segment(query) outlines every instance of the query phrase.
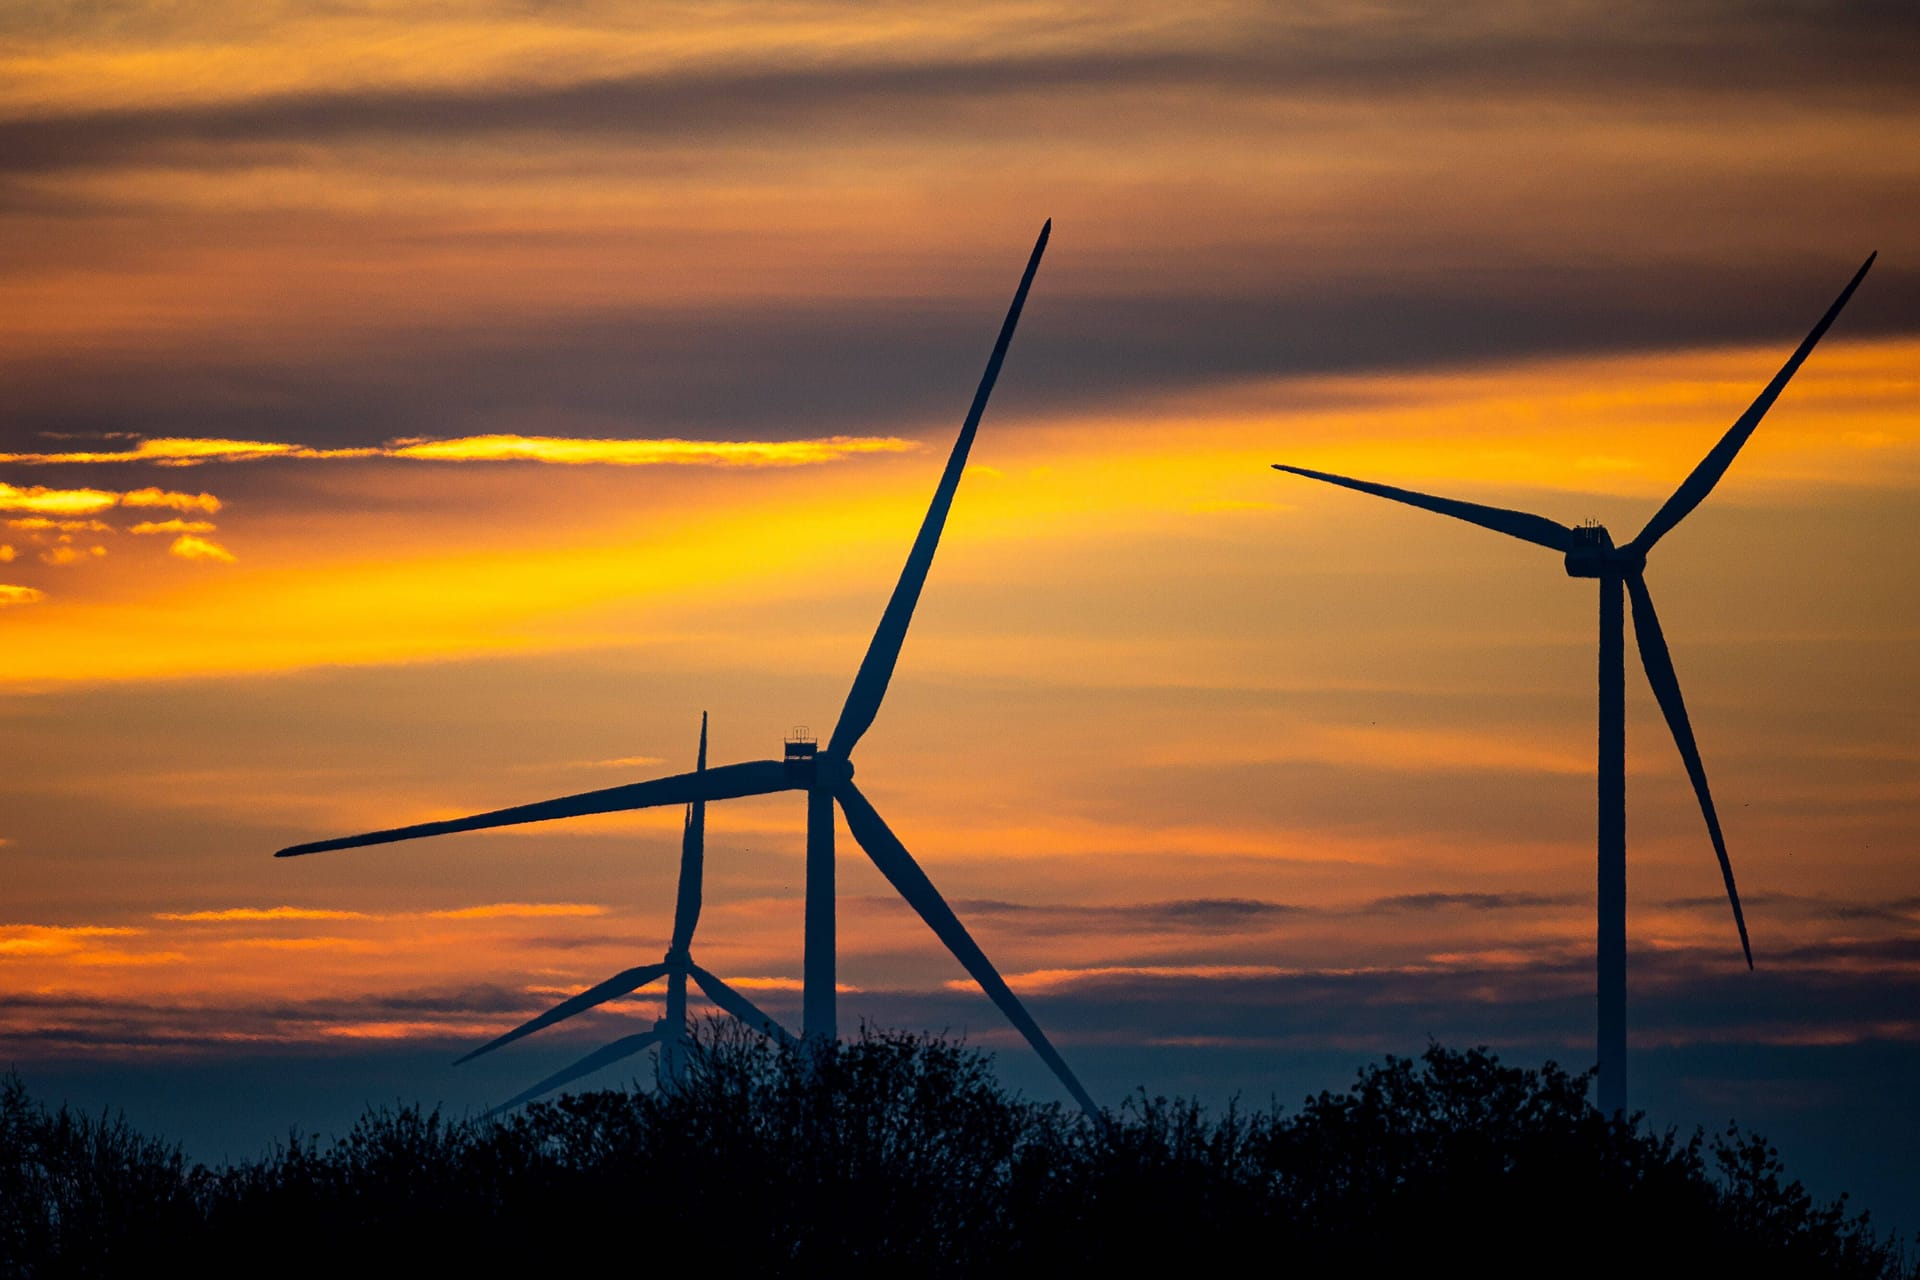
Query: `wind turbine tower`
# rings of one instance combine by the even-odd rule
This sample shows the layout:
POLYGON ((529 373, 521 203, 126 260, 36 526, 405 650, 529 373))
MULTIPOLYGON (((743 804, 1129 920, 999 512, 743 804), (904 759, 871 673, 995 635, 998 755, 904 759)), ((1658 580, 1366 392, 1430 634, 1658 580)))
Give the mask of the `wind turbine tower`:
POLYGON ((666 805, 703 803, 798 789, 807 795, 803 1029, 806 1040, 824 1044, 837 1038, 834 805, 838 805, 857 844, 1020 1032, 1089 1116, 1100 1121, 1099 1108, 905 847, 853 781, 852 753, 876 718, 895 667, 977 431, 1050 236, 1050 219, 1040 232, 925 517, 825 748, 802 741, 789 743, 782 758, 733 764, 473 815, 297 845, 280 850, 275 857, 289 857, 453 833, 666 805))
POLYGON ((1630 602, 1641 663, 1671 732, 1701 808, 1718 860, 1748 968, 1752 969, 1752 954, 1734 875, 1670 655, 1643 575, 1649 551, 1709 494, 1776 399, 1844 307, 1875 260, 1872 254, 1768 385, 1633 540, 1616 548, 1607 529, 1596 524, 1572 528, 1538 515, 1464 502, 1277 463, 1276 469, 1436 512, 1562 553, 1567 576, 1597 580, 1599 592, 1598 831, 1597 935, 1599 1107, 1607 1115, 1622 1112, 1626 1105, 1626 831, 1624 744, 1624 640, 1623 593, 1630 602))

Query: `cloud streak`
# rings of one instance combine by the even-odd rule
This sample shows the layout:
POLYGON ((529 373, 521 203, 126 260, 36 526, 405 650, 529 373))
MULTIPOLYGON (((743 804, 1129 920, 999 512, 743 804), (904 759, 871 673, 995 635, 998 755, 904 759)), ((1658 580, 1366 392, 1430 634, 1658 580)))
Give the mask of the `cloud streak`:
POLYGON ((25 531, 42 532, 111 532, 113 527, 99 520, 52 519, 45 517, 23 517, 7 520, 8 527, 25 531))
POLYGON ((165 490, 155 487, 147 487, 127 492, 119 496, 120 505, 131 507, 165 508, 186 511, 201 511, 211 514, 219 512, 223 505, 217 497, 205 492, 194 494, 165 490))
POLYGON ((142 958, 155 953, 131 953, 100 944, 100 940, 130 938, 144 933, 144 929, 121 926, 94 926, 0 925, 0 960, 46 959, 69 965, 91 965, 166 963, 142 958))
POLYGON ((967 916, 987 918, 1011 927, 1047 932, 1061 929, 1130 927, 1194 930, 1228 930, 1261 926, 1310 910, 1296 905, 1248 898, 1208 898, 1104 905, 1048 904, 1027 904, 997 900, 960 900, 954 906, 967 916))
POLYGON ((234 563, 238 558, 225 547, 219 543, 195 534, 182 534, 173 541, 168 550, 169 555, 191 561, 226 563, 234 563))
POLYGON ((296 921, 381 921, 431 919, 456 920, 585 917, 605 915, 609 908, 599 904, 572 902, 541 903, 533 902, 500 902, 422 912, 371 912, 290 906, 217 908, 193 911, 155 913, 154 919, 172 922, 221 924, 296 921))
POLYGON ((1536 18, 1513 6, 1478 4, 1386 17, 1377 14, 1276 16, 1263 8, 1222 6, 1189 23, 1150 25, 1138 33, 1078 32, 1079 47, 987 57, 932 42, 880 56, 822 23, 811 32, 824 53, 799 66, 750 53, 729 65, 691 65, 616 76, 577 71, 570 84, 482 81, 452 86, 267 92, 238 102, 51 114, 0 122, 0 170, 22 174, 107 166, 138 157, 180 165, 213 165, 291 144, 555 134, 642 143, 664 139, 788 136, 853 128, 884 134, 954 127, 983 109, 1074 97, 1203 96, 1219 102, 1377 99, 1424 102, 1460 98, 1609 100, 1618 95, 1659 98, 1738 94, 1758 101, 1814 93, 1842 102, 1912 92, 1904 50, 1914 38, 1913 20, 1896 5, 1854 6, 1845 19, 1793 6, 1729 3, 1670 9, 1649 4, 1630 5, 1631 19, 1601 5, 1562 5, 1536 18))
POLYGON ((134 524, 126 531, 135 535, 194 534, 212 533, 217 528, 213 523, 205 521, 182 520, 176 518, 163 521, 145 521, 134 524))
POLYGON ((280 906, 269 908, 232 908, 182 912, 155 912, 154 919, 172 922, 210 923, 288 921, 361 920, 376 918, 366 913, 355 911, 280 906))
POLYGON ((18 526, 40 528, 95 527, 95 523, 52 519, 56 517, 90 516, 118 506, 194 510, 217 513, 223 504, 210 493, 191 494, 148 487, 122 492, 85 488, 64 489, 41 486, 16 486, 0 481, 0 510, 33 512, 47 523, 18 526))
MULTIPOLYGON (((323 331, 301 349, 265 362, 219 345, 163 343, 165 359, 103 345, 63 356, 60 369, 0 357, 16 442, 28 431, 56 429, 77 414, 166 432, 192 425, 239 432, 258 425, 259 412, 217 392, 227 382, 244 380, 281 405, 276 426, 304 442, 230 459, 355 457, 374 438, 381 456, 477 453, 501 419, 627 421, 644 405, 648 427, 689 461, 713 466, 699 451, 719 446, 753 447, 783 434, 891 442, 903 425, 948 424, 978 373, 980 335, 997 303, 950 295, 907 312, 885 297, 700 301, 683 306, 595 305, 539 321, 490 310, 483 324, 440 322, 395 335, 373 352, 323 331)), ((1750 383, 1756 390, 1869 245, 1740 261, 1702 254, 1592 266, 1528 251, 1501 273, 1411 258, 1374 268, 1332 253, 1298 264, 1260 246, 1234 246, 1247 265, 1238 278, 1183 287, 1121 271, 1057 280, 1044 298, 1046 321, 1020 333, 1019 376, 995 411, 1094 412, 1273 380, 1681 347, 1759 344, 1750 383)), ((1845 317, 1835 339, 1908 331, 1920 294, 1920 276, 1887 259, 1845 317)), ((15 446, 6 457, 25 460, 87 455, 158 464, 133 449, 50 453, 15 446)), ((525 433, 523 457, 567 436, 525 433)), ((222 455, 182 454, 179 461, 206 462, 222 455)))
POLYGON ((84 562, 90 559, 104 557, 107 553, 105 547, 97 545, 86 548, 62 544, 50 548, 40 554, 39 559, 46 564, 57 566, 64 566, 84 562))
POLYGON ((918 446, 913 442, 893 437, 834 436, 822 439, 779 441, 699 441, 674 438, 649 440, 578 439, 508 435, 486 435, 439 441, 397 440, 379 452, 381 456, 436 461, 528 461, 569 465, 653 466, 680 465, 775 467, 817 464, 859 454, 908 451, 918 446))
MULTIPOLYGON (((445 439, 401 438, 376 447, 317 448, 295 444, 210 438, 156 438, 124 450, 0 453, 0 462, 34 466, 145 463, 175 467, 272 459, 327 460, 377 458, 443 462, 532 462, 564 465, 778 467, 813 465, 864 454, 903 452, 918 447, 915 442, 894 437, 831 436, 822 438, 779 440, 692 440, 674 437, 649 439, 585 438, 498 433, 445 439)), ((114 496, 98 491, 9 490, 20 502, 43 501, 47 510, 104 510, 114 496)), ((194 506, 196 500, 148 489, 118 498, 127 505, 194 506)), ((203 493, 196 499, 201 509, 217 512, 219 504, 203 493)), ((137 527, 132 532, 160 532, 174 525, 156 524, 137 527)), ((0 502, 7 501, 7 487, 0 485, 0 502)))
POLYGON ((298 445, 271 442, 210 438, 154 438, 140 441, 132 447, 123 449, 12 453, 0 454, 0 462, 30 465, 51 465, 146 462, 164 466, 191 466, 206 462, 235 462, 270 457, 343 457, 364 456, 371 450, 314 450, 298 445))
POLYGON ((602 916, 609 910, 604 905, 584 903, 539 903, 507 902, 436 911, 425 913, 427 918, 455 920, 484 919, 505 919, 602 916))
POLYGON ((0 481, 0 510, 27 511, 49 516, 65 516, 88 515, 113 508, 121 501, 122 495, 102 490, 86 489, 59 489, 40 486, 19 487, 0 481))
MULTIPOLYGON (((1484 954, 1444 954, 1399 964, 1119 963, 1009 971, 1008 983, 1032 995, 1044 1024, 1064 1043, 1212 1041, 1252 1046, 1364 1044, 1404 1050, 1406 1039, 1431 1034, 1483 1043, 1562 1040, 1584 1057, 1591 1032, 1591 959, 1585 954, 1537 944, 1484 954)), ((1920 1043, 1913 1002, 1920 997, 1920 943, 1909 938, 1795 947, 1754 978, 1718 951, 1634 948, 1638 1044, 1839 1044, 1888 1039, 1920 1043)), ((323 1041, 349 1026, 405 1023, 416 1040, 467 1035, 474 1024, 518 1016, 551 993, 551 983, 282 998, 243 991, 139 1000, 69 991, 0 992, 0 1023, 31 1058, 51 1044, 89 1042, 111 1051, 164 1042, 206 1050, 227 1033, 290 1043, 323 1041)), ((943 977, 919 988, 909 984, 843 986, 859 1008, 891 1025, 973 1026, 994 1043, 1007 1036, 968 979, 943 977)), ((0 931, 15 959, 35 955, 88 964, 177 964, 180 952, 125 953, 89 948, 89 940, 140 931, 12 927, 0 931)), ((797 980, 747 971, 727 980, 774 996, 794 996, 797 980)))
MULTIPOLYGON (((1373 909, 1381 911, 1430 911, 1454 908, 1481 911, 1526 909, 1564 906, 1575 901, 1572 897, 1514 892, 1434 892, 1390 896, 1378 899, 1372 904, 1373 909)), ((1709 904, 1718 904, 1716 899, 1709 904)))

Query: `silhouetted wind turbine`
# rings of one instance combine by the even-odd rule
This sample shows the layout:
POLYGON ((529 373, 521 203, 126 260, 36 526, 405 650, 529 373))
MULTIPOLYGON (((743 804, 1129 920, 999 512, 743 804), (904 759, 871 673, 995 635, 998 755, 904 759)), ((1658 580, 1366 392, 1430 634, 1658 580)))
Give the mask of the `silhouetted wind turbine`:
MULTIPOLYGON (((687 986, 690 977, 721 1010, 785 1044, 793 1040, 783 1026, 728 984, 693 962, 690 950, 701 907, 704 864, 705 799, 689 802, 683 826, 682 853, 671 944, 661 963, 629 969, 561 1003, 457 1060, 461 1064, 582 1012, 645 987, 664 975, 668 982, 664 1013, 651 1030, 617 1039, 532 1086, 494 1110, 506 1110, 532 1100, 654 1045, 659 1045, 658 1074, 663 1084, 679 1084, 684 1074, 687 986)), ((707 718, 703 712, 695 776, 705 773, 707 753, 707 718)))
POLYGON ((803 790, 808 796, 803 1001, 803 1034, 810 1043, 830 1043, 837 1037, 834 832, 833 805, 837 800, 855 841, 1044 1060, 1084 1110, 1098 1121, 1100 1110, 916 862, 853 782, 852 751, 875 719, 892 675, 980 421, 1050 235, 1050 219, 1039 235, 927 513, 824 752, 811 742, 788 742, 784 759, 740 763, 453 819, 298 845, 277 852, 282 857, 563 818, 803 790))
POLYGON ((1731 865, 1673 665, 1643 576, 1647 553, 1708 495, 1765 414, 1853 294, 1877 256, 1871 253, 1839 296, 1763 391, 1632 541, 1616 549, 1606 528, 1593 524, 1573 529, 1533 514, 1454 500, 1281 464, 1274 468, 1443 514, 1561 552, 1568 576, 1599 579, 1598 896, 1598 1102, 1606 1115, 1623 1111, 1626 1102, 1625 964, 1626 958, 1623 586, 1631 602, 1637 644, 1649 683, 1666 719, 1699 802, 1718 860, 1747 963, 1752 968, 1751 949, 1731 865))

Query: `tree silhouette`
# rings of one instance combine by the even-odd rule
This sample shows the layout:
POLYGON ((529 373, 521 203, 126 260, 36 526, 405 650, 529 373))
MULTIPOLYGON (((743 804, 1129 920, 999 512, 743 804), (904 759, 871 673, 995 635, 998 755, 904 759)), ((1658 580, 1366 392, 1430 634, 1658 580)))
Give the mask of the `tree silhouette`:
POLYGON ((1763 1139, 1732 1127, 1712 1141, 1600 1114, 1589 1102, 1593 1074, 1507 1066, 1485 1050, 1431 1047, 1418 1059, 1390 1057, 1361 1069, 1350 1089, 1311 1096, 1297 1109, 1228 1107, 1216 1116, 1192 1101, 1136 1094, 1101 1122, 1002 1089, 985 1054, 948 1039, 870 1030, 815 1057, 779 1049, 730 1022, 698 1026, 679 1087, 566 1095, 497 1120, 454 1119, 412 1107, 374 1109, 332 1141, 294 1133, 259 1159, 210 1170, 113 1119, 46 1112, 13 1076, 0 1087, 0 1275, 120 1275, 155 1257, 188 1257, 215 1273, 267 1265, 280 1277, 426 1268, 490 1274, 591 1264, 638 1249, 663 1262, 694 1255, 730 1272, 855 1275, 899 1270, 938 1275, 1260 1263, 1297 1274, 1375 1274, 1445 1267, 1487 1276, 1681 1271, 1912 1280, 1920 1268, 1841 1201, 1817 1204, 1763 1139))

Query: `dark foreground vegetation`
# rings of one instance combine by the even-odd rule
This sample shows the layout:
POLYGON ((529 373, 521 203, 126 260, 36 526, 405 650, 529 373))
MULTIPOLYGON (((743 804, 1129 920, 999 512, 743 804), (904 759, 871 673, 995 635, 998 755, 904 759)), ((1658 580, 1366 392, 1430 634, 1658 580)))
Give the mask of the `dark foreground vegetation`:
POLYGON ((574 1262, 638 1273, 1060 1274, 1236 1262, 1235 1273, 1354 1276, 1429 1273, 1915 1277, 1920 1264, 1839 1204, 1816 1205, 1760 1138, 1733 1130, 1711 1141, 1604 1119, 1587 1104, 1587 1076, 1504 1067, 1489 1053, 1432 1048, 1418 1061, 1393 1058, 1363 1071, 1350 1091, 1310 1097, 1298 1110, 1204 1112, 1194 1104, 1136 1097, 1098 1128, 1075 1114, 1008 1095, 981 1053, 945 1040, 866 1032, 817 1068, 723 1027, 707 1027, 681 1090, 576 1094, 496 1122, 452 1120, 413 1109, 371 1111, 342 1139, 295 1138, 256 1161, 212 1170, 111 1118, 46 1112, 13 1076, 0 1081, 0 1275, 124 1275, 189 1267, 200 1274, 394 1274, 543 1275, 574 1262))

